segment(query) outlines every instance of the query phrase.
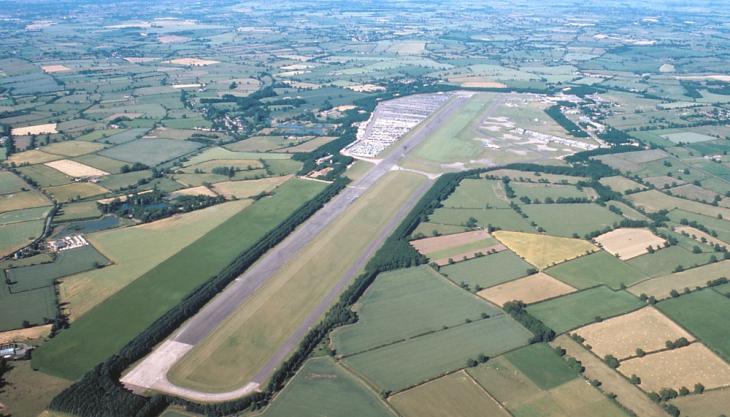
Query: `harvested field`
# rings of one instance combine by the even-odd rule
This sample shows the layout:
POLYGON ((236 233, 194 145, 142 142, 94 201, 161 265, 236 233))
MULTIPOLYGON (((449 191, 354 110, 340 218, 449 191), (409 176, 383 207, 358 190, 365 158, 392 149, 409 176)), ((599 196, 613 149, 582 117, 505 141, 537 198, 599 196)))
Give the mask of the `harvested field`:
POLYGON ((445 266, 439 269, 441 273, 457 284, 463 283, 472 288, 486 288, 512 280, 529 274, 532 266, 510 251, 506 250, 498 253, 472 259, 467 261, 445 266))
POLYGON ((478 295, 497 305, 502 306, 507 302, 515 300, 520 300, 527 304, 538 302, 547 299, 574 292, 574 288, 544 273, 540 272, 530 276, 506 283, 495 286, 478 292, 478 295))
POLYGON ((57 124, 55 123, 49 123, 45 124, 42 124, 23 127, 11 128, 11 135, 14 136, 41 135, 42 134, 54 134, 59 132, 56 130, 57 124))
POLYGON ((693 336, 653 307, 649 306, 633 312, 597 323, 591 324, 578 329, 574 332, 584 338, 586 344, 592 346, 592 351, 601 358, 610 354, 620 360, 635 356, 637 349, 641 349, 645 352, 651 352, 666 349, 665 343, 668 339, 674 341, 682 337, 690 341, 696 340, 693 336))
POLYGON ((645 274, 604 251, 599 251, 547 269, 547 273, 564 282, 577 288, 582 289, 589 288, 598 285, 605 285, 615 290, 619 289, 623 286, 628 286, 646 278, 645 274))
POLYGON ((274 399, 261 417, 317 417, 322 416, 322 410, 326 410, 327 415, 336 416, 393 417, 394 415, 378 396, 366 385, 328 357, 321 357, 308 360, 281 392, 274 399))
POLYGON ((30 164, 30 165, 48 162, 51 161, 60 159, 64 158, 62 156, 50 154, 43 152, 39 150, 31 150, 12 154, 8 159, 9 163, 14 163, 17 165, 30 164))
POLYGON ((43 72, 51 74, 56 73, 68 72, 72 69, 63 65, 42 65, 41 68, 43 72))
POLYGON ((694 289, 697 287, 704 287, 708 281, 717 279, 723 277, 730 277, 730 260, 723 261, 709 264, 679 272, 661 276, 641 282, 629 288, 629 292, 637 295, 646 294, 660 299, 669 298, 672 290, 676 290, 682 292, 684 288, 694 289))
POLYGON ((49 187, 45 190, 53 195, 53 196, 58 202, 63 203, 78 199, 82 199, 107 193, 109 190, 96 184, 87 182, 80 182, 78 183, 74 183, 53 187, 49 187))
MULTIPOLYGON (((559 346, 566 350, 567 355, 576 358, 585 368, 584 375, 588 380, 595 379, 601 381, 603 391, 615 394, 618 402, 641 417, 664 417, 668 416, 662 407, 654 402, 643 392, 637 386, 633 385, 616 371, 606 365, 604 361, 564 334, 551 343, 552 346, 559 346)), ((585 381, 580 381, 585 385, 585 381)))
POLYGON ((624 291, 614 291, 602 286, 573 293, 531 305, 527 308, 528 312, 559 334, 593 322, 600 318, 604 319, 626 313, 641 307, 645 304, 632 295, 624 291))
POLYGON ((477 297, 462 290, 445 279, 428 266, 421 266, 380 274, 359 301, 357 311, 359 319, 355 324, 338 328, 331 335, 332 344, 338 355, 348 355, 396 342, 427 333, 440 330, 445 326, 453 326, 461 324, 468 320, 479 320, 482 313, 486 313, 492 316, 499 315, 500 311, 477 297))
POLYGON ((78 162, 66 159, 60 160, 45 163, 44 165, 48 166, 74 178, 100 176, 109 175, 109 173, 78 162))
POLYGON ((106 147, 102 144, 93 142, 73 140, 71 141, 63 141, 50 144, 42 148, 44 152, 69 157, 74 157, 95 152, 106 147))
POLYGON ((706 391, 701 395, 697 395, 681 396, 669 402, 679 408, 682 416, 701 417, 718 417, 730 410, 730 388, 716 390, 706 391))
POLYGON ((507 231, 497 231, 492 235, 528 262, 541 269, 578 257, 597 250, 595 246, 584 240, 538 234, 507 231))
POLYGON ((655 235, 648 229, 630 228, 619 228, 596 237, 594 241, 606 251, 622 260, 630 259, 648 253, 649 246, 655 249, 662 248, 666 241, 662 238, 655 235))
POLYGON ((249 198, 264 193, 268 193, 272 191, 277 187, 289 180, 292 176, 283 176, 279 177, 273 177, 255 180, 233 181, 220 182, 213 185, 213 191, 228 198, 249 198))
POLYGON ((490 238, 492 236, 485 230, 478 230, 429 238, 427 238, 411 241, 410 244, 420 253, 425 255, 451 248, 464 246, 470 243, 490 238))
POLYGON ((663 388, 672 388, 676 390, 683 386, 691 389, 695 384, 700 383, 708 389, 730 386, 730 366, 703 344, 696 342, 684 347, 650 354, 640 358, 636 358, 623 361, 618 369, 621 373, 627 376, 634 374, 641 378, 641 388, 647 391, 657 392, 663 388))
POLYGON ((451 416, 466 417, 507 417, 511 415, 464 371, 459 371, 392 396, 388 400, 402 417, 443 417, 445 409, 451 416))
POLYGON ((0 333, 0 344, 15 342, 37 341, 45 337, 50 333, 52 325, 48 323, 48 325, 37 326, 33 327, 1 332, 0 333))
POLYGON ((196 187, 187 188, 175 191, 170 194, 172 197, 185 196, 200 196, 198 195, 213 197, 217 196, 217 194, 209 189, 208 187, 204 186, 200 186, 196 187))
POLYGON ((192 66, 207 66, 220 63, 218 62, 220 61, 202 59, 196 58, 179 58, 168 61, 169 63, 177 65, 192 66))
POLYGON ((707 233, 690 226, 678 226, 674 228, 674 231, 687 235, 698 241, 712 245, 718 245, 722 247, 727 247, 730 245, 728 243, 713 236, 707 233))

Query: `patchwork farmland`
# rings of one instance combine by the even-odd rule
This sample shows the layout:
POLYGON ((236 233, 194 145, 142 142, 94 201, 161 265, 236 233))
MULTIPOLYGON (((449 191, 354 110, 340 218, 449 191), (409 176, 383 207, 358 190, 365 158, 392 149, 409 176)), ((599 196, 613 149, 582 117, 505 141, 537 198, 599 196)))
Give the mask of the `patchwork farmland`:
POLYGON ((0 200, 0 415, 54 417, 350 416, 647 417, 723 417, 730 411, 730 162, 730 80, 725 63, 730 15, 717 1, 685 5, 674 2, 497 3, 485 5, 438 1, 362 2, 311 1, 185 2, 127 0, 115 3, 10 1, 0 24, 0 200))

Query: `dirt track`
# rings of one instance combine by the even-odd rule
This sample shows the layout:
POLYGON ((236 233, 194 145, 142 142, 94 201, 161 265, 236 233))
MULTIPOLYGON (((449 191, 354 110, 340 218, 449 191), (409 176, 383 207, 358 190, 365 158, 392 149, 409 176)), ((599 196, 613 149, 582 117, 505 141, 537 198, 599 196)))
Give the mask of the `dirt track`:
MULTIPOLYGON (((201 342, 226 318, 231 314, 286 263, 293 258, 325 229, 358 198, 374 185, 384 175, 397 167, 398 162, 466 103, 468 97, 457 95, 422 124, 396 143, 383 159, 362 177, 341 192, 278 245, 267 253, 189 320, 170 339, 176 343, 193 346, 201 342)), ((207 393, 176 386, 167 380, 166 373, 179 358, 171 360, 163 349, 156 349, 122 379, 123 384, 136 389, 151 389, 185 397, 197 401, 220 401, 234 399, 255 391, 273 372, 276 368, 296 347, 310 327, 314 325, 339 294, 354 277, 429 188, 433 183, 432 179, 415 191, 382 231, 369 245, 327 295, 302 322, 294 333, 276 351, 269 362, 257 374, 253 381, 244 387, 225 393, 207 393), (166 365, 145 371, 139 367, 147 368, 157 361, 166 365)))

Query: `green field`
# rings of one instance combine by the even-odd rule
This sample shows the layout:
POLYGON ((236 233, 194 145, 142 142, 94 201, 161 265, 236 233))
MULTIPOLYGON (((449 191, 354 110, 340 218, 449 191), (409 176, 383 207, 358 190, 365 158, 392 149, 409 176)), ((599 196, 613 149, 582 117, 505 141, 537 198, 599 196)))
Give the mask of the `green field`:
POLYGON ((46 207, 40 207, 18 210, 0 213, 0 225, 4 225, 13 223, 30 221, 34 220, 45 219, 48 215, 52 207, 48 206, 46 207))
POLYGON ((10 254, 26 245, 30 244, 34 240, 42 234, 44 228, 45 220, 34 220, 29 221, 7 224, 0 226, 0 256, 5 256, 10 254))
POLYGON ((76 379, 95 365, 117 351, 126 343, 181 300, 193 289, 206 281, 322 189, 324 184, 308 181, 295 181, 281 187, 273 197, 261 200, 228 220, 127 286, 74 322, 70 328, 36 351, 33 358, 34 366, 50 374, 76 379), (97 341, 92 344, 86 343, 90 338, 97 341), (246 230, 247 234, 241 235, 240 230, 246 230))
MULTIPOLYGON (((0 331, 14 329, 23 327, 23 322, 27 321, 31 324, 44 324, 46 318, 54 318, 57 314, 57 305, 56 296, 53 287, 46 287, 35 290, 11 294, 5 284, 0 287, 0 331)), ((0 273, 0 278, 4 279, 4 273, 0 273)))
POLYGON ((565 282, 578 289, 583 289, 599 285, 605 285, 615 290, 620 289, 622 284, 628 286, 645 278, 646 275, 633 267, 604 251, 600 251, 595 253, 578 258, 574 260, 562 263, 546 270, 548 274, 565 282))
POLYGON ((59 171, 42 164, 38 164, 34 165, 24 166, 17 169, 23 175, 28 177, 42 187, 56 186, 70 183, 72 179, 59 171))
POLYGON ((266 417, 319 417, 323 416, 334 417, 360 416, 367 417, 394 417, 393 413, 372 390, 328 357, 320 357, 308 360, 295 376, 269 406, 261 416, 266 417))
POLYGON ((101 195, 107 193, 108 190, 96 184, 88 182, 79 182, 64 185, 46 188, 46 191, 52 195, 59 203, 63 203, 101 195))
POLYGON ((511 251, 507 250, 497 253, 446 266, 440 268, 440 272, 446 276, 457 284, 466 283, 469 287, 474 289, 478 286, 486 288, 518 278, 528 275, 528 271, 533 267, 511 251))
POLYGON ((593 322, 599 317, 603 319, 622 314, 641 307, 645 304, 632 295, 624 291, 613 291, 605 286, 601 286, 573 293, 542 302, 530 305, 527 309, 529 313, 540 320, 557 333, 562 333, 593 322))
POLYGON ((152 171, 148 170, 141 170, 132 172, 116 174, 102 177, 99 183, 102 186, 113 191, 132 186, 137 185, 139 180, 150 178, 153 176, 152 171))
POLYGON ((407 388, 434 377, 465 367, 468 359, 476 359, 480 353, 489 356, 494 356, 526 344, 532 334, 505 314, 497 317, 470 323, 429 334, 345 358, 345 362, 381 390, 396 391, 407 388))
POLYGON ((451 326, 463 323, 466 319, 478 320, 482 312, 494 316, 502 313, 497 309, 473 295, 460 289, 440 276, 428 266, 415 267, 381 274, 358 302, 358 323, 338 329, 332 333, 331 337, 337 353, 341 355, 348 355, 402 340, 432 331, 439 330, 444 326, 451 326))
POLYGON ((111 158, 131 163, 138 162, 153 167, 162 163, 175 159, 192 152, 200 148, 202 144, 196 142, 165 139, 139 139, 109 148, 99 152, 99 154, 111 158))
POLYGON ((29 186, 21 178, 10 172, 6 171, 0 171, 0 194, 7 194, 17 192, 29 186))
POLYGON ((587 198, 588 196, 585 191, 581 190, 574 186, 570 185, 565 185, 538 183, 530 183, 510 182, 510 186, 514 191, 516 198, 518 199, 524 196, 532 200, 538 200, 543 203, 547 197, 556 200, 559 198, 587 198))
POLYGON ((467 178, 461 181, 459 185, 451 195, 442 203, 444 207, 451 208, 475 208, 482 209, 487 207, 500 208, 509 208, 509 200, 505 197, 501 182, 494 180, 472 179, 467 178), (499 194, 495 191, 499 189, 499 194))
MULTIPOLYGON (((468 369, 468 373, 497 400, 507 408, 514 417, 627 417, 629 415, 597 389, 588 384, 582 377, 574 377, 561 384, 546 390, 541 388, 504 356, 489 361, 485 366, 468 369)), ((561 369, 566 379, 569 370, 561 369)), ((555 363, 557 367, 566 368, 565 364, 561 366, 555 363)), ((552 375, 546 378, 552 379, 552 375)))
POLYGON ((467 374, 463 372, 457 372, 418 386, 390 397, 389 401, 402 417, 442 417, 446 411, 450 415, 462 417, 509 417, 510 415, 493 399, 467 374))
POLYGON ((675 298, 668 299, 657 304, 657 307, 669 317, 704 342, 708 347, 722 356, 726 361, 730 359, 730 339, 727 334, 730 330, 730 322, 726 319, 730 313, 730 299, 714 291, 708 290, 702 290, 675 298))
MULTIPOLYGON (((665 275, 674 272, 677 267, 681 265, 685 270, 697 266, 707 264, 713 255, 712 253, 708 253, 704 252, 696 254, 680 246, 671 246, 657 251, 651 254, 646 254, 631 259, 625 262, 635 269, 650 277, 665 275)), ((715 254, 716 258, 719 255, 715 254)))
POLYGON ((13 282, 9 287, 11 292, 16 293, 51 286, 56 279, 106 265, 109 261, 102 255, 92 245, 88 245, 77 249, 72 249, 60 252, 52 263, 48 263, 6 270, 6 276, 13 282))
POLYGON ((601 230, 622 220, 622 217, 596 204, 530 204, 521 206, 524 213, 528 215, 529 219, 545 229, 547 233, 559 236, 570 237, 577 233, 581 237, 588 233, 601 230))
POLYGON ((429 237, 437 235, 443 235, 463 232, 468 230, 466 227, 453 225, 446 225, 437 223, 421 222, 412 233, 412 237, 429 237))
POLYGON ((533 232, 536 230, 527 221, 511 209, 467 209, 445 208, 437 208, 429 218, 429 222, 458 226, 466 224, 470 218, 476 219, 479 226, 485 228, 490 225, 496 228, 506 230, 528 232, 533 232))
POLYGON ((64 222, 97 218, 101 216, 102 214, 98 207, 96 201, 81 201, 83 202, 64 203, 54 216, 53 221, 57 223, 64 222))
POLYGON ((505 354, 504 357, 509 361, 535 384, 543 390, 548 390, 563 384, 578 377, 579 373, 575 370, 569 367, 564 359, 557 354, 553 348, 546 344, 533 344, 505 354))

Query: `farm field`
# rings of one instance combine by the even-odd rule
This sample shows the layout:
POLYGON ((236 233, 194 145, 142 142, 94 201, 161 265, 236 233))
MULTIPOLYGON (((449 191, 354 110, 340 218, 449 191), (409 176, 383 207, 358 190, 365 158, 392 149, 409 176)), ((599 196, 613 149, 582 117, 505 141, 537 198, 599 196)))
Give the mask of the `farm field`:
POLYGON ((444 208, 439 208, 429 217, 429 221, 435 223, 456 226, 462 226, 467 225, 471 217, 475 219, 478 226, 485 229, 490 226, 505 230, 519 231, 524 232, 532 232, 536 230, 523 218, 511 209, 466 209, 444 208))
POLYGON ((718 207, 667 195, 656 190, 650 190, 639 193, 630 195, 626 197, 638 207, 650 212, 656 212, 660 210, 667 210, 680 209, 689 212, 701 215, 715 218, 719 215, 730 220, 730 209, 723 207, 718 207))
POLYGON ((369 417, 390 417, 395 416, 385 403, 368 387, 328 357, 319 357, 308 360, 291 382, 274 400, 262 415, 266 417, 311 416, 321 416, 323 412, 333 416, 343 416, 350 413, 360 416, 369 417), (318 398, 317 402, 312 402, 311 398, 318 398))
MULTIPOLYGON (((605 417, 625 417, 627 414, 614 404, 599 391, 587 384, 584 380, 573 373, 573 378, 559 385, 547 390, 542 389, 504 356, 490 361, 484 366, 469 369, 468 373, 496 399, 515 416, 526 417, 537 417, 580 416, 587 415, 605 417)), ((566 378, 571 372, 566 364, 562 364, 560 371, 566 378)))
POLYGON ((233 216, 197 240, 147 272, 91 310, 83 317, 79 318, 71 328, 37 350, 33 358, 34 366, 50 374, 73 378, 78 377, 98 362, 117 350, 142 329, 178 302, 203 281, 218 271, 301 205, 324 188, 320 183, 299 181, 281 189, 273 197, 261 200, 233 216), (92 345, 84 343, 89 337, 96 338, 100 341, 92 345), (60 362, 56 358, 67 357, 70 351, 75 352, 72 357, 60 362), (244 239, 238 232, 243 228, 248 231, 244 239), (208 262, 199 262, 200 256, 205 256, 208 262), (187 271, 184 277, 179 276, 179 271, 187 271), (217 248, 211 254, 210 248, 217 248), (138 300, 148 300, 139 304, 138 300))
POLYGON ((527 308, 528 312, 552 329, 557 333, 562 333, 595 321, 597 317, 604 319, 637 309, 644 304, 639 299, 624 291, 613 291, 604 286, 592 288, 573 293, 532 305, 527 308))
POLYGON ((643 357, 624 360, 618 370, 626 376, 635 375, 640 376, 642 389, 651 392, 657 392, 663 388, 672 388, 677 390, 683 386, 688 388, 700 383, 708 389, 730 386, 730 366, 724 361, 701 343, 693 343, 688 346, 649 354, 643 357))
POLYGON ((463 180, 452 194, 443 202, 443 206, 449 208, 477 208, 481 209, 489 207, 494 208, 509 208, 509 200, 504 194, 502 183, 499 181, 491 180, 472 179, 468 178, 463 180))
POLYGON ((529 204, 521 207, 529 219, 545 229, 548 234, 559 236, 570 237, 576 235, 580 236, 606 228, 623 219, 621 217, 596 204, 529 204))
POLYGON ((616 256, 621 260, 626 260, 648 253, 650 247, 656 250, 664 246, 665 240, 655 235, 649 229, 627 228, 620 228, 601 235, 594 239, 599 246, 612 255, 616 256))
POLYGON ((665 343, 668 339, 674 341, 682 337, 693 342, 694 337, 653 307, 646 307, 639 310, 606 320, 599 323, 590 324, 575 331, 574 333, 584 338, 586 343, 592 347, 592 351, 601 358, 611 355, 620 360, 635 356, 638 348, 649 353, 667 348, 665 343))
POLYGON ((452 326, 464 323, 467 319, 476 321, 480 319, 482 314, 493 316, 501 314, 499 310, 457 287, 427 266, 416 267, 380 274, 360 302, 357 312, 359 319, 357 323, 337 329, 331 335, 332 344, 338 355, 348 355, 407 339, 430 332, 440 330, 444 326, 452 326))
POLYGON ((486 288, 528 275, 533 267, 511 251, 507 250, 498 253, 472 259, 439 268, 439 272, 457 284, 465 283, 471 288, 486 288))
POLYGON ((730 408, 730 389, 720 389, 720 390, 705 391, 702 395, 695 395, 679 397, 671 401, 672 404, 678 407, 683 415, 699 417, 713 417, 720 416, 730 408))
POLYGON ((527 304, 533 303, 567 294, 575 291, 576 289, 544 273, 540 272, 535 274, 513 281, 497 285, 478 292, 478 295, 499 306, 503 306, 507 302, 515 300, 519 300, 527 304))
POLYGON ((505 315, 465 324, 414 338, 398 343, 345 358, 343 362, 379 389, 396 392, 408 388, 426 380, 466 367, 467 360, 476 358, 480 353, 492 357, 526 344, 531 333, 505 315))
POLYGON ((549 268, 545 271, 550 275, 576 288, 583 289, 592 287, 598 285, 605 285, 612 289, 616 290, 620 289, 622 285, 628 286, 636 282, 640 281, 646 277, 643 273, 604 251, 599 251, 549 268))
POLYGON ((110 296, 147 272, 250 205, 250 200, 237 201, 138 226, 107 230, 87 235, 88 240, 102 253, 114 263, 101 270, 93 270, 61 279, 59 289, 61 301, 66 303, 66 311, 72 319, 78 318, 110 296))
MULTIPOLYGON (((180 386, 205 389, 209 391, 224 391, 244 386, 270 358, 273 352, 294 330, 303 316, 307 314, 327 293, 331 287, 346 271, 405 202, 413 190, 423 184, 424 178, 411 173, 393 172, 384 177, 363 195, 325 231, 317 236, 314 241, 297 255, 296 259, 277 271, 273 277, 253 294, 247 303, 241 306, 222 323, 202 342, 198 344, 173 367, 168 374, 169 379, 180 386), (271 323, 277 323, 273 329, 271 323)), ((319 182, 299 180, 307 183, 311 182, 321 187, 319 182)))
POLYGON ((730 266, 730 260, 725 260, 716 263, 712 263, 683 271, 670 274, 649 279, 632 286, 627 290, 636 295, 645 294, 660 299, 666 298, 670 297, 672 290, 683 291, 685 287, 693 290, 697 287, 702 287, 706 286, 708 281, 715 280, 723 277, 727 277, 730 266))
POLYGON ((506 231, 498 231, 492 234, 500 241, 529 263, 541 269, 587 254, 596 250, 597 248, 589 242, 577 239, 537 234, 506 231))
POLYGON ((416 0, 392 2, 283 1, 191 2, 127 0, 123 3, 11 1, 0 22, 0 159, 0 343, 18 339, 34 345, 33 354, 0 370, 0 415, 40 417, 200 417, 205 415, 255 417, 472 417, 723 417, 730 414, 730 95, 728 65, 730 13, 721 2, 501 2, 486 4, 416 0), (247 271, 229 277, 244 255, 247 271))
POLYGON ((638 387, 632 384, 618 372, 607 365, 603 360, 592 353, 566 335, 562 335, 551 342, 551 346, 558 346, 565 350, 567 355, 579 361, 585 369, 583 373, 584 377, 589 380, 595 379, 601 381, 601 389, 616 395, 617 401, 624 406, 638 415, 653 417, 666 417, 667 413, 662 406, 653 401, 638 387))
POLYGON ((730 299, 710 290, 701 290, 676 298, 669 299, 657 304, 657 308, 669 317, 694 335, 711 349, 721 355, 726 361, 730 356, 730 340, 726 337, 728 329, 728 322, 724 318, 730 308, 730 299))
POLYGON ((390 397, 388 400, 403 417, 435 417, 442 416, 445 409, 457 416, 466 417, 492 416, 497 417, 509 417, 508 413, 493 399, 464 371, 460 371, 418 386, 390 397))
POLYGON ((693 253, 693 252, 680 246, 671 246, 654 252, 633 258, 627 261, 629 265, 650 277, 665 275, 677 271, 680 266, 683 269, 688 269, 710 263, 716 255, 712 253, 708 252, 693 253))

